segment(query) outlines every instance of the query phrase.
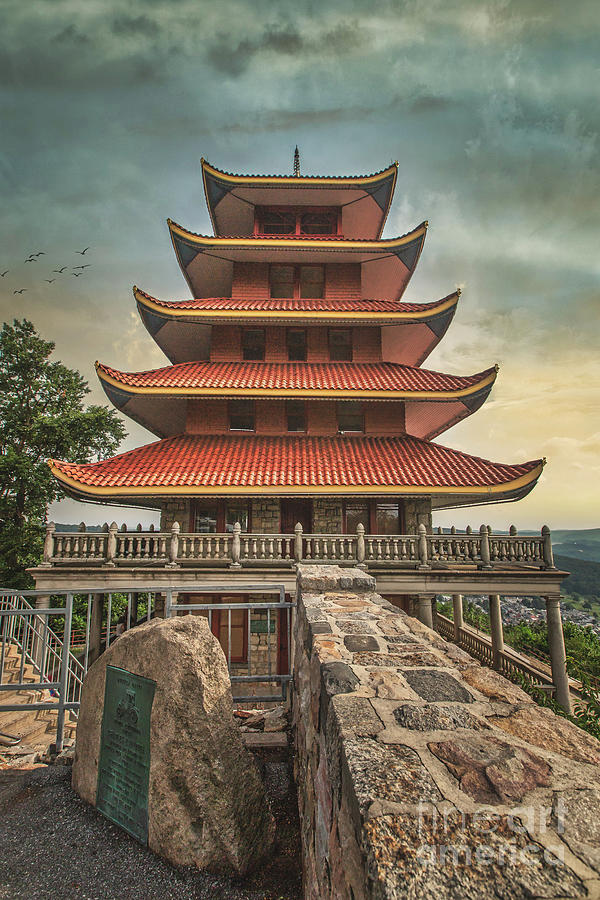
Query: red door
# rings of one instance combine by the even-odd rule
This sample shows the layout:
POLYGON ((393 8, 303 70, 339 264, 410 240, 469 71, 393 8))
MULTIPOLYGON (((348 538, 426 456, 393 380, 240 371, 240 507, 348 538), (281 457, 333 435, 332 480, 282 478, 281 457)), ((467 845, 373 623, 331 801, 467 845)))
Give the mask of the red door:
POLYGON ((280 524, 281 532, 285 534, 293 534, 295 526, 299 521, 302 526, 304 534, 312 532, 312 501, 303 499, 282 499, 280 503, 280 524))

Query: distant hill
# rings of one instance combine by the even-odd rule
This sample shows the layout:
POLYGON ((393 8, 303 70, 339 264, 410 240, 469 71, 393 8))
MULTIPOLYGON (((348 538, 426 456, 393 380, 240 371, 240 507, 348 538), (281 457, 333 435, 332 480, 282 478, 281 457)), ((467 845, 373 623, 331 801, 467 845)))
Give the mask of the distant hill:
POLYGON ((587 529, 585 530, 557 530, 552 533, 553 548, 555 553, 575 559, 582 559, 600 563, 600 529, 587 529))
POLYGON ((554 558, 557 567, 571 573, 564 581, 561 588, 562 592, 570 595, 577 594, 584 598, 592 600, 600 600, 600 563, 581 558, 566 556, 555 553, 554 558))
MULTIPOLYGON (((79 531, 79 524, 70 524, 56 523, 55 527, 57 532, 67 533, 75 532, 79 531)), ((99 532, 102 530, 102 526, 96 525, 86 525, 86 531, 91 532, 99 532)))

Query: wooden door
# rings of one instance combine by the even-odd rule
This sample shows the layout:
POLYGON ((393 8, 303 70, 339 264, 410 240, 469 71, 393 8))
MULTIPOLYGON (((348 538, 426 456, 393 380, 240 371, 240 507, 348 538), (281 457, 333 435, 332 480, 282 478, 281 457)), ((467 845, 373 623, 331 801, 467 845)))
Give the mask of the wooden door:
POLYGON ((280 503, 280 524, 281 532, 285 534, 293 534, 295 526, 299 521, 302 526, 304 534, 312 532, 312 501, 305 499, 282 499, 280 503))

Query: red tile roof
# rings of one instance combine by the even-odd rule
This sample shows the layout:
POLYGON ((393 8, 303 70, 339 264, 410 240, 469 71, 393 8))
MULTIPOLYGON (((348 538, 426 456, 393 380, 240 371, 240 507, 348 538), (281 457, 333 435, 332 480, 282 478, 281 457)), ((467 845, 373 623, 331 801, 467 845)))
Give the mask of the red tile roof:
POLYGON ((334 391, 376 391, 452 393, 465 390, 495 378, 496 367, 470 376, 457 376, 389 362, 375 363, 338 362, 334 363, 278 363, 245 361, 241 362, 189 362, 143 372, 122 372, 97 363, 97 371, 101 379, 107 376, 120 386, 150 390, 211 390, 334 391))
POLYGON ((165 301, 155 298, 136 287, 134 292, 167 310, 214 311, 220 310, 243 311, 264 311, 336 312, 427 313, 435 314, 439 307, 446 304, 450 299, 458 296, 459 292, 453 293, 438 301, 423 303, 386 300, 351 298, 299 299, 215 298, 200 298, 181 301, 165 301))
POLYGON ((486 491, 531 474, 532 483, 538 476, 544 461, 536 460, 514 465, 499 464, 433 443, 409 437, 338 436, 334 437, 298 436, 273 437, 250 435, 201 436, 181 435, 144 446, 100 462, 85 464, 49 461, 56 478, 90 493, 137 489, 138 494, 177 488, 192 490, 226 488, 312 488, 372 486, 376 488, 430 488, 459 493, 464 488, 478 487, 486 491))

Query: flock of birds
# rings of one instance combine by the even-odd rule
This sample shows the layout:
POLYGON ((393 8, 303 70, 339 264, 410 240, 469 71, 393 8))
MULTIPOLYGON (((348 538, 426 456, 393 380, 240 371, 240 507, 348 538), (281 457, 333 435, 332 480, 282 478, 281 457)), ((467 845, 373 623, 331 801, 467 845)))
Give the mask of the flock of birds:
MULTIPOLYGON (((64 265, 52 270, 51 274, 61 275, 70 268, 70 274, 74 277, 79 277, 83 275, 86 269, 90 268, 92 264, 88 263, 83 265, 73 266, 64 265)), ((23 264, 34 263, 40 262, 40 257, 47 255, 43 250, 38 252, 32 253, 31 252, 23 264)), ((91 248, 89 246, 80 251, 79 250, 73 251, 84 257, 91 248)), ((22 294, 28 291, 26 288, 14 289, 12 294, 22 294)), ((45 278, 44 281, 51 285, 57 279, 55 278, 45 278)), ((0 278, 7 276, 11 270, 7 269, 0 273, 0 278)))

